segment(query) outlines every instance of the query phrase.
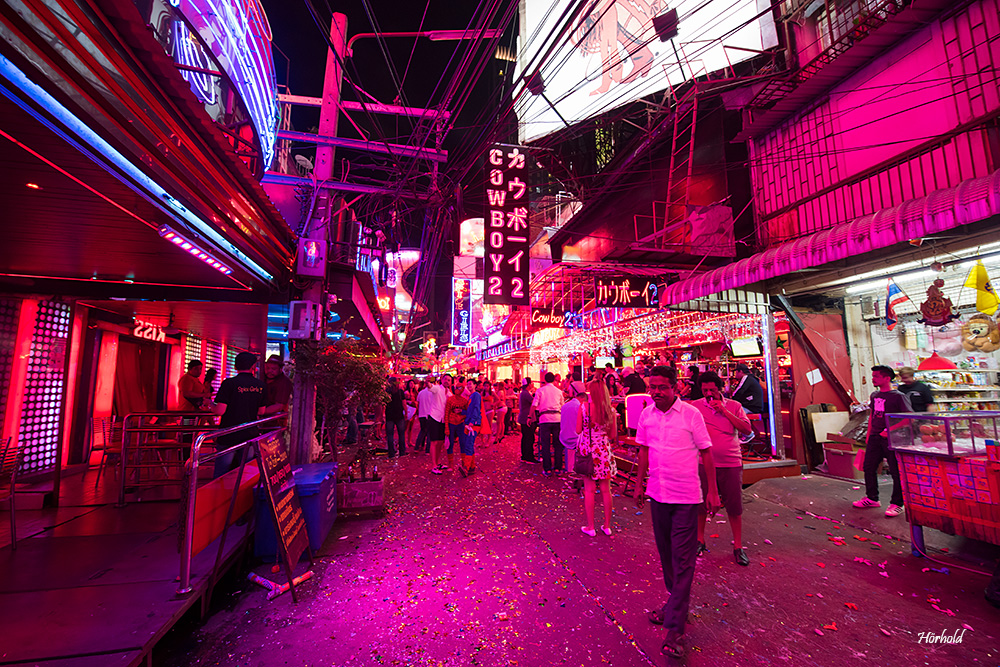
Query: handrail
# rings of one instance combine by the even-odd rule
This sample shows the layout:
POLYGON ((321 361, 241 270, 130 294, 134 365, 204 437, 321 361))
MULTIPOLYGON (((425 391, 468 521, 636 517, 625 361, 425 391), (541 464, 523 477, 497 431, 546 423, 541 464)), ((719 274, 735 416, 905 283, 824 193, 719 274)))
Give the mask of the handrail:
MULTIPOLYGON (((181 549, 180 582, 177 593, 181 595, 190 593, 193 589, 191 585, 191 566, 193 543, 193 531, 197 491, 198 473, 201 446, 207 438, 214 438, 239 432, 265 423, 287 418, 288 413, 282 412, 245 424, 198 435, 193 444, 190 457, 191 465, 183 544, 181 549)), ((259 437, 244 442, 206 456, 205 461, 209 461, 234 451, 252 446, 259 437)), ((233 490, 234 495, 240 491, 238 483, 233 490)), ((242 461, 245 465, 246 456, 242 461)), ((258 436, 265 437, 270 434, 258 436)))
POLYGON ((128 455, 129 435, 133 433, 168 432, 196 434, 200 431, 213 430, 217 427, 213 424, 200 426, 196 423, 185 427, 171 425, 156 425, 152 424, 143 426, 144 419, 150 417, 167 417, 181 419, 199 419, 207 417, 214 417, 213 413, 202 411, 148 411, 128 413, 121 422, 121 443, 120 453, 121 481, 119 491, 118 507, 124 507, 126 503, 126 495, 128 472, 128 455), (130 419, 136 425, 130 426, 130 419))

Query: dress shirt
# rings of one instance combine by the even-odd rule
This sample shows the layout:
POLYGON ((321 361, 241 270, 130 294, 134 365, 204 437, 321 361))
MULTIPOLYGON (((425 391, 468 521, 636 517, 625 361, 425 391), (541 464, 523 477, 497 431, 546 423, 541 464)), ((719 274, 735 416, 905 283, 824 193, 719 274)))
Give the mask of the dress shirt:
POLYGON ((432 405, 434 401, 434 396, 429 385, 420 391, 417 396, 417 414, 418 418, 424 418, 430 416, 432 411, 432 405))
POLYGON ((697 408, 677 398, 668 410, 662 411, 653 404, 644 409, 639 418, 636 441, 639 445, 648 447, 649 473, 646 495, 660 503, 675 504, 700 504, 703 499, 698 469, 700 458, 700 450, 709 449, 712 445, 702 414, 697 408))
POLYGON ((564 398, 563 393, 554 383, 545 383, 537 391, 533 400, 532 407, 536 409, 539 415, 538 419, 539 423, 557 423, 561 421, 561 410, 564 398))

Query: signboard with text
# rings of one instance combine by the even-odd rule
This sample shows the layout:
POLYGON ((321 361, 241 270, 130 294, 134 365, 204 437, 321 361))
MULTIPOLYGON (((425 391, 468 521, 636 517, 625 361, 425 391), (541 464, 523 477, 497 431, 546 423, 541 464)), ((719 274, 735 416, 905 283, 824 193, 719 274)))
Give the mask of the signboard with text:
POLYGON ((472 338, 471 295, 471 280, 458 278, 453 278, 452 346, 467 346, 471 344, 472 338))
POLYGON ((484 303, 491 304, 529 305, 529 237, 528 214, 529 206, 528 183, 528 162, 526 154, 517 146, 495 145, 488 149, 486 189, 488 208, 485 224, 485 286, 484 303))
POLYGON ((595 307, 630 308, 659 308, 659 290, 658 281, 654 278, 636 275, 620 274, 612 276, 600 276, 595 279, 595 290, 596 296, 595 307))
MULTIPOLYGON (((303 553, 309 553, 310 562, 312 560, 303 512, 297 493, 288 453, 279 435, 276 433, 259 439, 257 443, 261 474, 274 517, 280 550, 284 558, 284 564, 289 581, 293 581, 292 570, 303 553)), ((293 584, 292 595, 296 598, 293 584)))

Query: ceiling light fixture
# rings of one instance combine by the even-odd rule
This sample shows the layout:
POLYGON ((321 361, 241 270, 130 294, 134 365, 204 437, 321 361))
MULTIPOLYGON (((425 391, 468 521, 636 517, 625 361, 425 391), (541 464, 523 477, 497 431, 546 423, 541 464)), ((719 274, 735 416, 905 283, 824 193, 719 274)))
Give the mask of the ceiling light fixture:
POLYGON ((228 275, 232 273, 232 269, 217 260, 197 245, 175 231, 170 226, 163 224, 158 231, 160 236, 174 244, 179 248, 197 258, 224 274, 228 275))
POLYGON ((35 190, 42 190, 41 186, 35 183, 29 183, 31 182, 24 184, 29 188, 35 190))

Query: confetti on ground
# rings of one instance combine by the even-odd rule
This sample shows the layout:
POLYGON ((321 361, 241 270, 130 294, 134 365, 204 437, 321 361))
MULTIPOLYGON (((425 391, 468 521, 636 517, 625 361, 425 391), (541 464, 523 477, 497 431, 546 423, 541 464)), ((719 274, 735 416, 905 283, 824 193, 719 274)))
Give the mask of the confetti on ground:
POLYGON ((814 629, 814 631, 817 635, 824 636, 824 632, 821 630, 817 628, 818 629, 814 629))
POLYGON ((849 602, 845 603, 846 608, 847 607, 854 610, 858 610, 858 606, 854 603, 849 602))
POLYGON ((854 535, 853 538, 860 541, 868 541, 871 539, 870 538, 857 535, 854 535))
POLYGON ((825 568, 826 567, 825 563, 819 562, 817 562, 816 565, 821 568, 825 568))
POLYGON ((889 576, 887 572, 883 571, 879 571, 881 572, 877 573, 881 576, 886 577, 886 578, 889 576))
POLYGON ((889 631, 885 629, 880 627, 879 629, 884 635, 888 636, 892 636, 890 632, 889 631))
POLYGON ((828 625, 824 625, 823 628, 829 630, 837 631, 838 629, 836 625, 836 622, 834 622, 828 625))
POLYGON ((770 545, 774 544, 768 539, 765 539, 764 542, 766 544, 770 545))

